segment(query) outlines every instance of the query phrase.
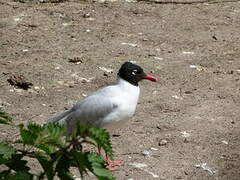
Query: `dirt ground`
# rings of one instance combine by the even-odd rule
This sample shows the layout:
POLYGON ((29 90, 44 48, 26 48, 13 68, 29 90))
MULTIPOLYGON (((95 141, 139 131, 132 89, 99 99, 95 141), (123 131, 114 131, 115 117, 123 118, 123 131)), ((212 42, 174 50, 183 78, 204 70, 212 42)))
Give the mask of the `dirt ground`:
MULTIPOLYGON (((101 87, 115 82, 117 69, 126 61, 133 61, 142 66, 146 72, 159 78, 159 83, 152 83, 148 81, 141 82, 141 95, 135 116, 129 120, 127 124, 114 132, 115 136, 112 139, 115 152, 115 160, 125 160, 125 165, 113 173, 120 180, 180 179, 199 180, 235 180, 240 179, 240 108, 240 2, 214 3, 178 4, 174 3, 162 4, 143 2, 127 2, 123 1, 99 3, 90 1, 71 0, 60 3, 39 3, 35 1, 27 1, 0 0, 0 106, 13 117, 15 123, 26 123, 30 121, 44 123, 54 113, 70 108, 74 103, 90 93, 101 87), (22 90, 10 85, 7 80, 10 75, 2 73, 10 73, 23 76, 34 85, 28 90, 22 90)), ((14 130, 1 127, 1 139, 12 139, 17 136, 14 130)))

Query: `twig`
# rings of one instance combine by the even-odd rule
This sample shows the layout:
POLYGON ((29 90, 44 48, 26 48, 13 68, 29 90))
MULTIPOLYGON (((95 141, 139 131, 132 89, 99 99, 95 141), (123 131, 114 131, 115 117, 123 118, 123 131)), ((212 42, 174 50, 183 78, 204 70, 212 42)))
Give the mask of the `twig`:
POLYGON ((33 151, 27 151, 18 149, 17 151, 21 153, 25 156, 32 157, 30 158, 35 158, 35 152, 33 151))
POLYGON ((217 0, 208 0, 192 1, 185 1, 169 0, 136 0, 139 1, 143 1, 155 3, 160 4, 200 4, 204 3, 215 4, 225 3, 236 2, 240 2, 240 0, 225 0, 221 1, 217 0))

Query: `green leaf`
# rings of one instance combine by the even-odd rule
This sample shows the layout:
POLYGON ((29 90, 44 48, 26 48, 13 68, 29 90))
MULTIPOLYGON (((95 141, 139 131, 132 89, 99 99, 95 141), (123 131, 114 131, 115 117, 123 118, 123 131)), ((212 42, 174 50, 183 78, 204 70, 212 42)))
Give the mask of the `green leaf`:
POLYGON ((5 159, 9 159, 13 156, 11 155, 15 153, 15 149, 11 147, 4 143, 0 142, 0 156, 3 156, 1 157, 5 159))
POLYGON ((35 146, 40 149, 41 149, 49 154, 51 154, 57 151, 58 149, 63 148, 65 147, 66 143, 65 139, 67 139, 64 136, 66 132, 65 127, 62 125, 55 124, 51 123, 47 124, 46 124, 42 127, 42 131, 39 135, 36 141, 36 145, 35 146))
POLYGON ((83 173, 87 173, 87 170, 93 173, 98 179, 107 180, 113 180, 114 178, 113 176, 106 168, 105 162, 103 158, 97 154, 95 153, 90 153, 88 152, 82 153, 72 149, 69 156, 70 156, 74 157, 72 158, 76 163, 78 167, 80 173, 83 178, 83 173))
POLYGON ((54 178, 55 174, 54 170, 53 169, 53 164, 54 164, 52 160, 49 156, 42 152, 37 152, 36 151, 35 156, 41 165, 46 174, 48 178, 48 180, 52 180, 54 178))
POLYGON ((91 164, 91 168, 89 170, 94 174, 100 179, 107 180, 113 180, 114 178, 112 174, 106 169, 105 162, 102 157, 95 153, 90 153, 86 156, 88 157, 88 160, 91 164))
POLYGON ((30 123, 27 125, 27 129, 33 134, 36 134, 37 135, 43 131, 43 129, 42 125, 41 125, 34 123, 30 123))
POLYGON ((88 153, 87 156, 90 163, 91 161, 91 164, 94 164, 95 162, 96 166, 106 167, 105 166, 105 162, 102 156, 101 156, 96 153, 88 153))
POLYGON ((7 169, 9 170, 1 170, 0 175, 0 179, 7 179, 7 178, 11 172, 11 170, 7 169))
POLYGON ((4 112, 0 111, 0 124, 11 124, 12 122, 12 120, 9 116, 9 115, 4 112))
POLYGON ((99 146, 103 148, 106 153, 109 157, 112 157, 113 153, 111 144, 110 137, 109 133, 104 129, 91 126, 92 127, 90 127, 79 125, 78 127, 77 136, 80 136, 84 138, 88 136, 89 137, 96 142, 99 146))
POLYGON ((79 137, 86 138, 88 135, 88 131, 90 127, 88 126, 78 124, 76 136, 81 136, 79 137))
POLYGON ((50 123, 42 127, 44 128, 43 132, 43 136, 41 136, 41 140, 43 143, 47 143, 53 145, 57 147, 62 147, 65 141, 64 135, 65 137, 66 133, 66 130, 64 126, 62 125, 50 123))
POLYGON ((16 173, 16 174, 10 176, 5 180, 32 180, 33 179, 33 175, 25 171, 19 171, 17 172, 16 173))
POLYGON ((3 158, 3 155, 0 155, 0 165, 3 164, 9 163, 12 162, 12 159, 7 159, 3 158))
POLYGON ((22 140, 24 144, 33 145, 34 145, 42 129, 40 125, 30 123, 30 124, 27 125, 27 129, 23 124, 18 125, 18 126, 22 140))
POLYGON ((88 160, 87 155, 87 153, 85 153, 79 152, 74 149, 70 149, 72 150, 68 153, 69 157, 74 164, 74 161, 76 165, 77 164, 78 169, 82 179, 85 172, 87 175, 87 171, 91 166, 91 165, 88 160))
POLYGON ((64 135, 66 135, 66 130, 64 125, 57 124, 51 123, 49 123, 44 126, 44 127, 51 138, 55 139, 60 137, 64 135))
POLYGON ((59 158, 58 162, 56 166, 56 169, 58 177, 62 180, 74 180, 73 176, 70 172, 69 170, 70 166, 70 161, 67 151, 66 153, 62 155, 60 159, 59 158))
POLYGON ((49 154, 49 155, 54 153, 58 150, 57 149, 55 146, 47 144, 46 142, 46 144, 42 143, 43 144, 37 144, 34 146, 42 150, 48 154, 49 154))
POLYGON ((72 173, 69 171, 65 171, 60 174, 58 174, 58 177, 62 180, 72 180, 76 179, 74 178, 72 173))
POLYGON ((52 123, 46 124, 42 126, 37 124, 31 123, 25 127, 21 124, 18 126, 20 130, 20 134, 22 139, 22 143, 34 146, 50 154, 55 152, 60 148, 64 147, 65 143, 65 137, 64 139, 65 132, 65 128, 63 125, 53 124, 52 123))
POLYGON ((27 172, 31 169, 27 166, 26 167, 27 162, 26 160, 22 160, 23 156, 22 154, 13 154, 11 159, 7 160, 6 159, 2 159, 0 158, 2 163, 3 162, 9 169, 9 170, 2 172, 1 171, 0 177, 1 177, 0 179, 7 179, 12 180, 12 179, 16 180, 31 179, 32 176, 27 172), (17 173, 14 175, 10 175, 12 169, 13 170, 17 173), (5 162, 4 162, 1 160, 5 160, 5 162))
POLYGON ((6 167, 7 166, 11 169, 17 172, 18 171, 26 171, 26 172, 31 169, 26 165, 28 163, 26 162, 28 161, 24 160, 21 159, 25 156, 22 154, 14 154, 13 156, 12 154, 12 158, 11 161, 5 163, 6 167))
POLYGON ((95 174, 98 178, 100 180, 113 180, 114 178, 112 174, 106 169, 101 167, 93 167, 93 174, 95 174))

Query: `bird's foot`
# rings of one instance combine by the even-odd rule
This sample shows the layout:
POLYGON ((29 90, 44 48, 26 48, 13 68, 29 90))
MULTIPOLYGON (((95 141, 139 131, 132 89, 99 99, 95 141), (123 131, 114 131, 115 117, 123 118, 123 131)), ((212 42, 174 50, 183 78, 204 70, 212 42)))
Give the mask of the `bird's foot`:
POLYGON ((122 166, 124 163, 121 161, 113 161, 109 159, 107 159, 107 168, 110 172, 111 171, 117 170, 113 167, 118 166, 122 166))

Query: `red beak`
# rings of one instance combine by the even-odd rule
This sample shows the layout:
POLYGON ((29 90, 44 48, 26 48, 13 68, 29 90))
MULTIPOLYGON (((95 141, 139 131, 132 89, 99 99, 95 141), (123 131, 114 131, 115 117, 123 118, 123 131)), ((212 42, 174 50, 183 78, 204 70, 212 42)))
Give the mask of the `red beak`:
POLYGON ((155 76, 145 75, 147 76, 143 76, 143 79, 147 79, 154 82, 157 82, 157 78, 153 77, 155 76))

